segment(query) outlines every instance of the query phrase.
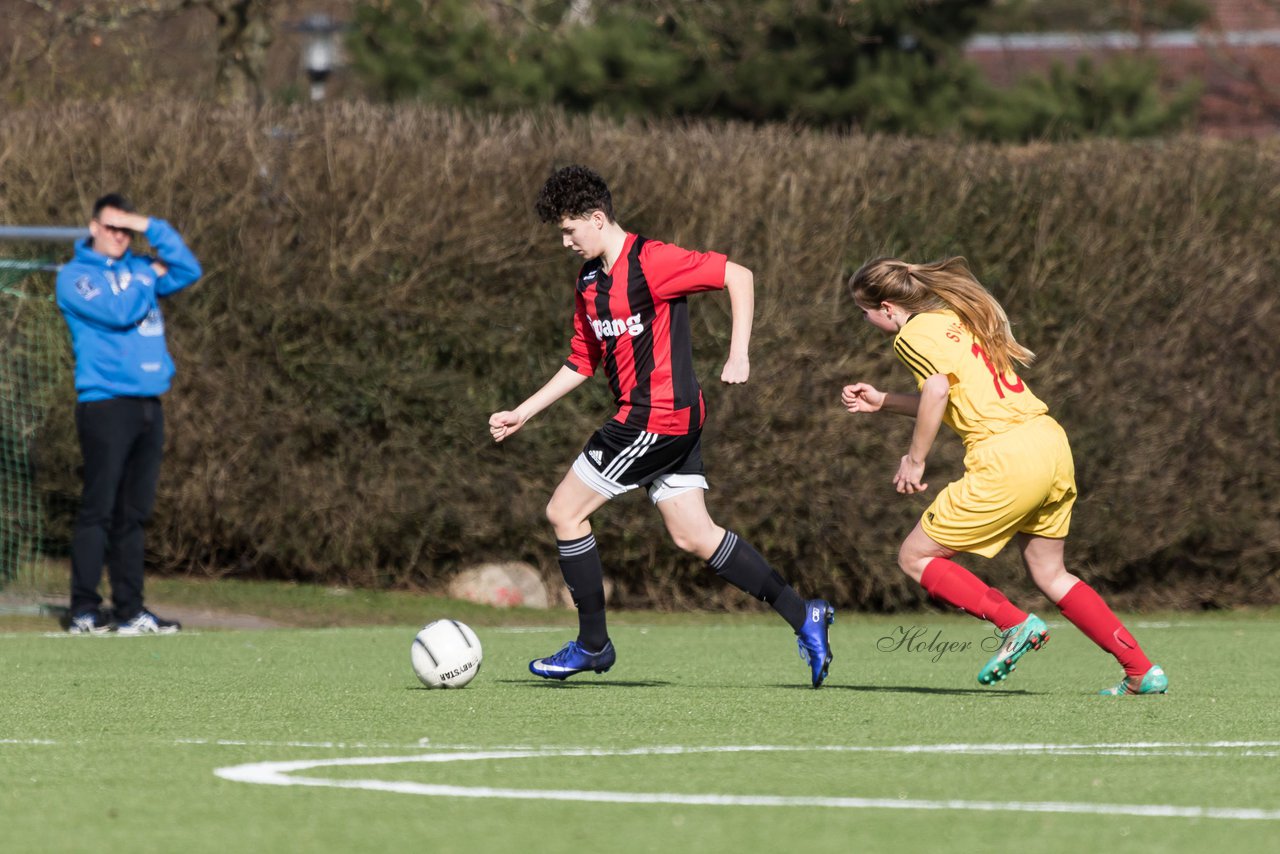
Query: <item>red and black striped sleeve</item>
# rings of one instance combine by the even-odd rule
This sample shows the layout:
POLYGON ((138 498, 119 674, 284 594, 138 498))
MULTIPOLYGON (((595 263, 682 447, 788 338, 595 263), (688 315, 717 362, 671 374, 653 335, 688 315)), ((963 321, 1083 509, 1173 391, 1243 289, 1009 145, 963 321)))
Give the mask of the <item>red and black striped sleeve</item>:
POLYGON ((699 252, 687 250, 677 246, 650 240, 644 244, 640 257, 650 287, 657 298, 669 300, 699 292, 721 289, 725 286, 726 255, 716 252, 699 252))
POLYGON ((570 352, 565 362, 566 366, 585 376, 593 376, 603 354, 599 339, 592 333, 584 296, 580 289, 575 292, 574 332, 570 343, 570 352))

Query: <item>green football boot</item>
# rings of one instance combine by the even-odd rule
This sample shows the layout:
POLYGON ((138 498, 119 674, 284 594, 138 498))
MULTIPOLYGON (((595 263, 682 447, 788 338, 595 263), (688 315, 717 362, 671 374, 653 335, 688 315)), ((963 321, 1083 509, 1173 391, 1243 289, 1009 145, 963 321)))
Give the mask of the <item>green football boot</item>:
POLYGON ((1158 665, 1153 665, 1142 677, 1136 686, 1132 683, 1130 677, 1126 677, 1116 686, 1099 691, 1099 695, 1111 696, 1161 694, 1167 693, 1169 681, 1163 669, 1158 665))
POLYGON ((1025 620, 1003 633, 1004 642, 1000 650, 982 667, 977 680, 985 686, 1004 680, 1015 669, 1016 663, 1028 650, 1042 648, 1049 638, 1046 623, 1034 614, 1029 614, 1025 620))

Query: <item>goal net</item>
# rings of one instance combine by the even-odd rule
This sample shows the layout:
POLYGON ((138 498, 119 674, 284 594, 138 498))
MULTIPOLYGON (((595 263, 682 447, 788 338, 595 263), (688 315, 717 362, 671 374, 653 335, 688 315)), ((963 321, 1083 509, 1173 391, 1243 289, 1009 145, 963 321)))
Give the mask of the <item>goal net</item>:
POLYGON ((40 561, 45 549, 45 505, 38 481, 38 441, 51 405, 69 380, 70 358, 67 336, 53 298, 53 274, 57 267, 51 261, 0 257, 0 589, 38 589, 40 561))

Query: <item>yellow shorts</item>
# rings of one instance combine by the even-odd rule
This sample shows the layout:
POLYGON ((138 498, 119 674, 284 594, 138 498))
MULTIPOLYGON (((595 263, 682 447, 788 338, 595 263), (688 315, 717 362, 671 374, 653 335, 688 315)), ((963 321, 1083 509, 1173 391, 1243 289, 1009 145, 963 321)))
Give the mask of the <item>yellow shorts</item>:
POLYGON ((1074 464, 1066 434, 1054 419, 1044 414, 1006 432, 986 438, 970 448, 965 457, 965 474, 961 480, 948 484, 925 512, 921 521, 924 532, 941 545, 963 552, 993 557, 1019 532, 1050 538, 1064 538, 1068 534, 1072 508, 1076 498, 1074 464))

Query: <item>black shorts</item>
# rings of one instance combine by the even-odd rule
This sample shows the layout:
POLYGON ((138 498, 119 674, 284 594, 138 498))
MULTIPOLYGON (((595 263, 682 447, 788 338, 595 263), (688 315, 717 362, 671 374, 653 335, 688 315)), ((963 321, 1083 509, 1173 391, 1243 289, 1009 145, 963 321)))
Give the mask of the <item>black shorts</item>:
POLYGON ((590 488, 608 498, 613 498, 633 489, 647 487, 650 499, 656 503, 695 488, 708 489, 700 448, 700 431, 686 435, 672 436, 647 432, 610 420, 588 440, 582 452, 573 464, 572 471, 590 488))

